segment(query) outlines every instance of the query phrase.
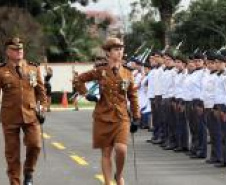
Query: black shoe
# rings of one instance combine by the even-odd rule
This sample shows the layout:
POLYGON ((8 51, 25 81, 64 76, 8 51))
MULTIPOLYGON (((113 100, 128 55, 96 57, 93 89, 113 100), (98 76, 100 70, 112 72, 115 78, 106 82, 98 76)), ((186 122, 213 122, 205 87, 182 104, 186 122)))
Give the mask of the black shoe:
POLYGON ((164 142, 160 139, 156 139, 158 140, 152 140, 152 143, 155 144, 162 144, 164 142))
POLYGON ((226 167, 226 163, 218 163, 214 165, 214 166, 218 168, 222 168, 226 167))
POLYGON ((207 162, 205 163, 210 164, 218 164, 222 162, 218 160, 209 159, 205 161, 207 162))
POLYGON ((148 132, 153 132, 154 130, 154 128, 150 128, 149 126, 148 132))
POLYGON ((184 151, 183 147, 176 147, 174 150, 174 152, 183 152, 184 151))
POLYGON ((145 141, 148 143, 152 143, 152 139, 149 139, 145 141))
POLYGON ((193 155, 189 157, 192 159, 205 159, 206 157, 207 156, 197 155, 193 155))
POLYGON ((31 174, 25 174, 24 177, 24 181, 23 185, 33 185, 33 178, 31 174))
POLYGON ((169 145, 165 142, 164 142, 159 146, 163 148, 164 148, 168 146, 169 145))
POLYGON ((166 150, 174 150, 176 147, 177 146, 169 145, 163 149, 166 150))

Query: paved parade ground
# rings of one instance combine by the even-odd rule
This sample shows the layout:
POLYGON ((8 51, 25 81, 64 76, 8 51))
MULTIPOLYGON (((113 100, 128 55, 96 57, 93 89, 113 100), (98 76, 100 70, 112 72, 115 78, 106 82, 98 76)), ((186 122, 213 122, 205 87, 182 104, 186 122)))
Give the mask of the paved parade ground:
MULTIPOLYGON (((82 110, 77 112, 73 111, 55 112, 48 113, 46 124, 44 126, 45 132, 44 136, 47 155, 47 159, 45 161, 42 154, 40 158, 34 180, 35 180, 34 185, 101 185, 103 182, 99 161, 100 161, 100 151, 92 149, 92 121, 91 114, 92 110, 82 110)), ((125 174, 126 185, 226 185, 226 168, 222 169, 218 169, 209 164, 205 164, 204 160, 190 159, 184 153, 176 153, 172 151, 165 151, 158 146, 146 143, 146 140, 151 138, 150 133, 145 130, 140 130, 135 136, 135 145, 137 157, 138 179, 139 180, 138 184, 135 181, 133 159, 133 152, 131 142, 129 148, 125 174)), ((0 185, 8 185, 8 180, 5 172, 6 166, 4 157, 2 131, 0 131, 0 185)))

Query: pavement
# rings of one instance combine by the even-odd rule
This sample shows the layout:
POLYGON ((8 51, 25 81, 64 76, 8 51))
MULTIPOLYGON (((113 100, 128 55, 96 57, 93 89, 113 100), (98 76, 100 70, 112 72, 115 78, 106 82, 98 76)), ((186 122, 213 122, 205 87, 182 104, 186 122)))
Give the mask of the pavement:
MULTIPOLYGON (((103 185, 103 177, 101 173, 100 162, 100 151, 92 149, 92 110, 86 110, 74 111, 68 110, 66 111, 57 111, 49 112, 47 116, 47 120, 44 126, 44 135, 45 147, 47 155, 47 159, 45 160, 42 153, 39 160, 34 178, 34 185, 103 185)), ((144 130, 139 130, 139 132, 135 134, 135 146, 138 176, 138 184, 135 180, 133 149, 130 141, 125 171, 125 177, 126 185, 225 185, 226 179, 226 168, 220 169, 213 167, 213 165, 206 164, 204 160, 191 160, 185 154, 162 150, 159 146, 147 143, 146 140, 151 138, 151 133, 144 130)), ((0 130, 0 185, 9 185, 5 170, 6 172, 6 165, 4 157, 4 146, 2 134, 0 130)), ((24 148, 22 148, 22 156, 24 156, 24 148)))

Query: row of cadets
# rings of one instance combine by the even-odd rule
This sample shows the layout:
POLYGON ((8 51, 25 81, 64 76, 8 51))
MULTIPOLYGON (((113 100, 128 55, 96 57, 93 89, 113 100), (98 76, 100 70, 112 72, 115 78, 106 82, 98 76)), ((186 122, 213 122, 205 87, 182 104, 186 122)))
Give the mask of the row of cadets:
POLYGON ((151 101, 153 116, 154 133, 151 142, 155 144, 161 144, 166 150, 183 151, 189 151, 188 155, 192 158, 202 159, 207 157, 207 130, 210 136, 211 149, 210 158, 206 162, 219 167, 226 167, 226 86, 225 63, 226 58, 221 54, 212 51, 208 51, 204 54, 200 52, 197 52, 191 55, 186 66, 186 60, 182 57, 178 56, 174 57, 169 53, 165 53, 163 57, 155 53, 150 56, 149 58, 152 68, 149 72, 148 77, 148 97, 151 101), (161 64, 163 60, 165 64, 161 64))

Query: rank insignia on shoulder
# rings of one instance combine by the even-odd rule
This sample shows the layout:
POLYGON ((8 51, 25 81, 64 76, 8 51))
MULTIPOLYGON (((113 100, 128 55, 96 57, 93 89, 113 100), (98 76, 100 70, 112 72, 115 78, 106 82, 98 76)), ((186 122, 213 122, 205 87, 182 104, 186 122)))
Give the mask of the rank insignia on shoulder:
POLYGON ((126 64, 123 64, 122 66, 127 69, 131 71, 135 70, 134 69, 126 64))
POLYGON ((0 63, 0 67, 4 67, 6 65, 5 61, 4 63, 0 63))
POLYGON ((106 61, 99 61, 97 62, 96 62, 94 66, 95 68, 105 66, 108 64, 106 61))
POLYGON ((27 63, 36 67, 37 67, 41 64, 37 63, 28 61, 30 62, 27 63))

